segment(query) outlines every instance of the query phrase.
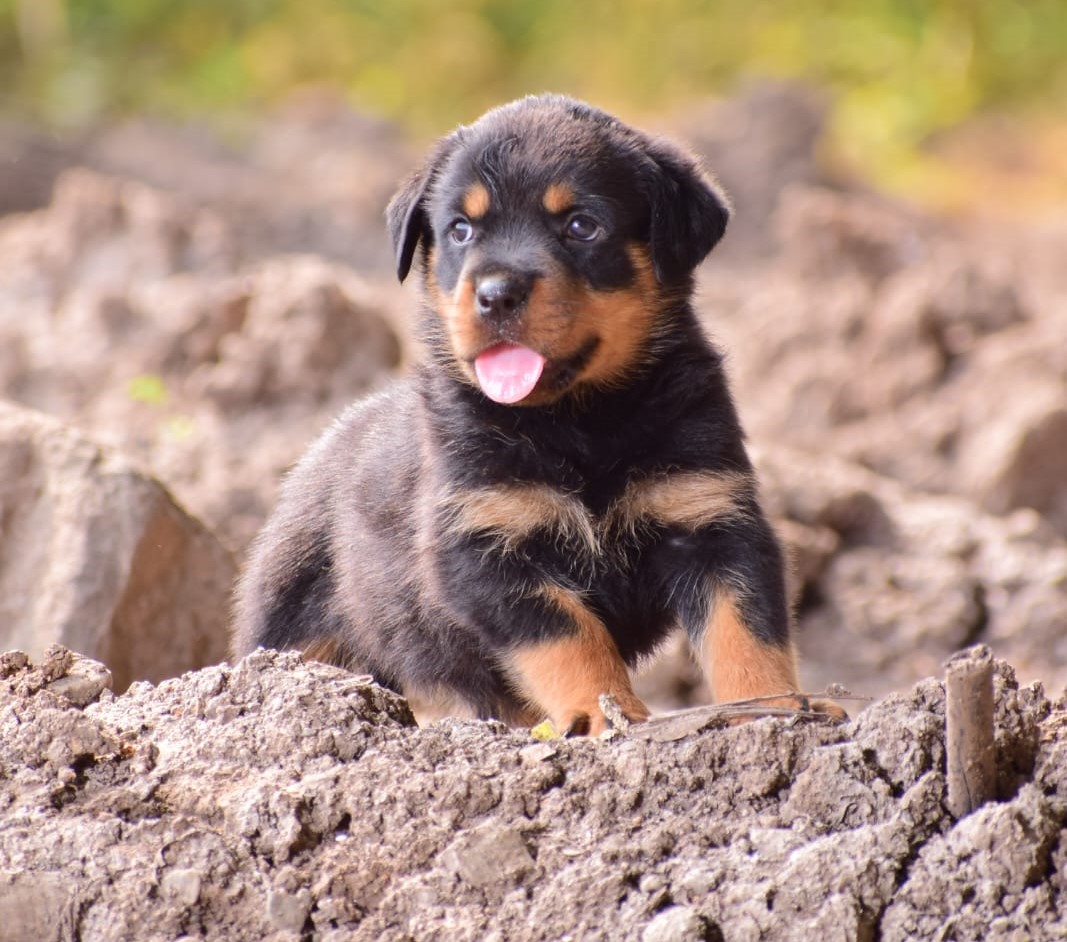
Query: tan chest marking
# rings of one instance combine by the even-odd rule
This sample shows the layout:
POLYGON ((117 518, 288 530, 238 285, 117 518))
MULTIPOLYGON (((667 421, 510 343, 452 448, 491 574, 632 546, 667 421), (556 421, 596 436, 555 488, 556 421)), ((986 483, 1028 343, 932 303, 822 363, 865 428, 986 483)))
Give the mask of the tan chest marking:
POLYGON ((445 536, 476 534, 493 538, 504 551, 510 552, 536 533, 547 533, 560 539, 578 541, 587 552, 599 553, 599 544, 591 515, 577 498, 546 485, 529 484, 525 485, 502 485, 449 494, 441 503, 447 519, 445 536))
POLYGON ((537 533, 565 542, 577 542, 587 554, 600 555, 611 541, 655 525, 677 527, 690 532, 745 514, 755 486, 751 475, 734 472, 680 472, 633 481, 600 518, 594 516, 577 497, 544 484, 502 485, 452 493, 440 502, 447 520, 445 536, 482 535, 493 538, 502 550, 512 552, 537 533))
POLYGON ((659 525, 675 527, 692 532, 728 519, 743 516, 754 491, 754 482, 751 475, 738 472, 714 472, 694 471, 655 476, 629 483, 622 497, 610 508, 608 521, 611 527, 633 532, 645 525, 659 525))

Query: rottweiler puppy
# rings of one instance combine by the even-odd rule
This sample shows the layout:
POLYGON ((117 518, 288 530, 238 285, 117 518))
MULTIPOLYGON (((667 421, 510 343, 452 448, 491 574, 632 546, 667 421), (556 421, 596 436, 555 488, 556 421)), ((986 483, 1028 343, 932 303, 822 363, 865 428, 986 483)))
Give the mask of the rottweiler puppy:
POLYGON ((629 670, 677 627, 686 630, 718 701, 798 691, 780 546, 764 515, 719 351, 705 338, 692 308, 693 271, 722 237, 730 214, 723 194, 684 151, 578 101, 547 94, 507 104, 446 136, 391 201, 386 215, 401 281, 416 264, 424 287, 419 333, 425 355, 408 380, 349 409, 312 447, 286 479, 277 509, 257 540, 238 589, 234 648, 238 656, 258 646, 299 649, 310 656, 366 673, 399 692, 459 695, 481 716, 527 725, 548 716, 560 730, 596 734, 606 726, 597 695, 610 692, 631 720, 644 720, 649 711, 632 690, 629 670))

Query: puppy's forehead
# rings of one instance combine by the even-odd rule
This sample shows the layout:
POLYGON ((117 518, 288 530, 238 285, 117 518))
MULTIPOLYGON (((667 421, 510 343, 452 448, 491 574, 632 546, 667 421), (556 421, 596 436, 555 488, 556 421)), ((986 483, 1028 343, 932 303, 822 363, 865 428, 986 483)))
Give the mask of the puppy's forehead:
POLYGON ((605 195, 622 186, 636 174, 640 161, 640 152, 626 133, 628 129, 605 115, 601 121, 575 114, 564 107, 511 107, 491 112, 463 132, 460 145, 452 155, 443 175, 443 190, 454 190, 482 180, 492 188, 533 196, 543 194, 551 187, 566 185, 576 190, 603 191, 605 195))

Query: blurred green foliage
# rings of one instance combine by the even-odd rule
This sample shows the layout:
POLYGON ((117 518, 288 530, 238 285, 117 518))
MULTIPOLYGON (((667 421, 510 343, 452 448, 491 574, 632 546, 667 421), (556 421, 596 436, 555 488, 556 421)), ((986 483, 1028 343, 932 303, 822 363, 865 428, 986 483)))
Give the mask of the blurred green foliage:
POLYGON ((161 407, 167 405, 168 395, 164 379, 156 374, 140 374, 130 379, 126 386, 127 395, 131 400, 149 405, 161 407))
POLYGON ((394 118, 427 135, 474 116, 490 105, 533 90, 560 89, 632 115, 727 89, 742 75, 806 78, 835 92, 833 122, 837 137, 867 155, 881 153, 890 165, 929 135, 986 107, 1048 109, 1067 103, 1067 2, 1060 0, 600 0, 49 0, 0 0, 0 92, 6 106, 62 125, 79 124, 127 110, 183 116, 263 106, 300 84, 327 82, 343 87, 356 107, 394 118))

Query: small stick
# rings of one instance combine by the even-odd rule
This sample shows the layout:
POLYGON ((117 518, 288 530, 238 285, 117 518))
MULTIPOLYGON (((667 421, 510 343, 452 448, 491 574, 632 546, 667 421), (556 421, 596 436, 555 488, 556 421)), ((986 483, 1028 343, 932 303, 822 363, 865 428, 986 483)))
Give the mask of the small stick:
POLYGON ((946 762, 948 811, 957 819, 964 817, 994 797, 996 776, 994 738, 993 670, 992 653, 986 645, 978 645, 955 655, 946 662, 946 762))
MULTIPOLYGON (((831 684, 822 693, 779 693, 707 705, 685 708, 661 715, 665 719, 691 716, 724 717, 750 715, 754 717, 767 716, 794 716, 811 717, 826 716, 822 711, 810 708, 811 701, 820 699, 837 701, 844 700, 871 702, 871 697, 855 694, 840 685, 831 684), (794 707, 784 707, 779 704, 783 699, 792 699, 798 704, 794 707), (767 706, 772 701, 779 701, 773 705, 767 706)), ((653 717, 648 723, 661 717, 653 717)))
POLYGON ((611 729, 624 732, 630 728, 631 722, 624 714, 615 697, 609 693, 601 693, 598 699, 599 705, 611 729))
POLYGON ((611 698, 602 695, 601 706, 613 729, 623 732, 634 738, 661 741, 674 741, 712 726, 721 727, 771 716, 797 720, 819 719, 840 722, 840 717, 826 711, 824 703, 811 698, 866 700, 870 698, 853 695, 838 685, 821 694, 776 694, 684 709, 652 717, 643 723, 629 724, 629 728, 617 726, 614 718, 611 698), (796 706, 783 706, 783 701, 792 701, 796 706))

